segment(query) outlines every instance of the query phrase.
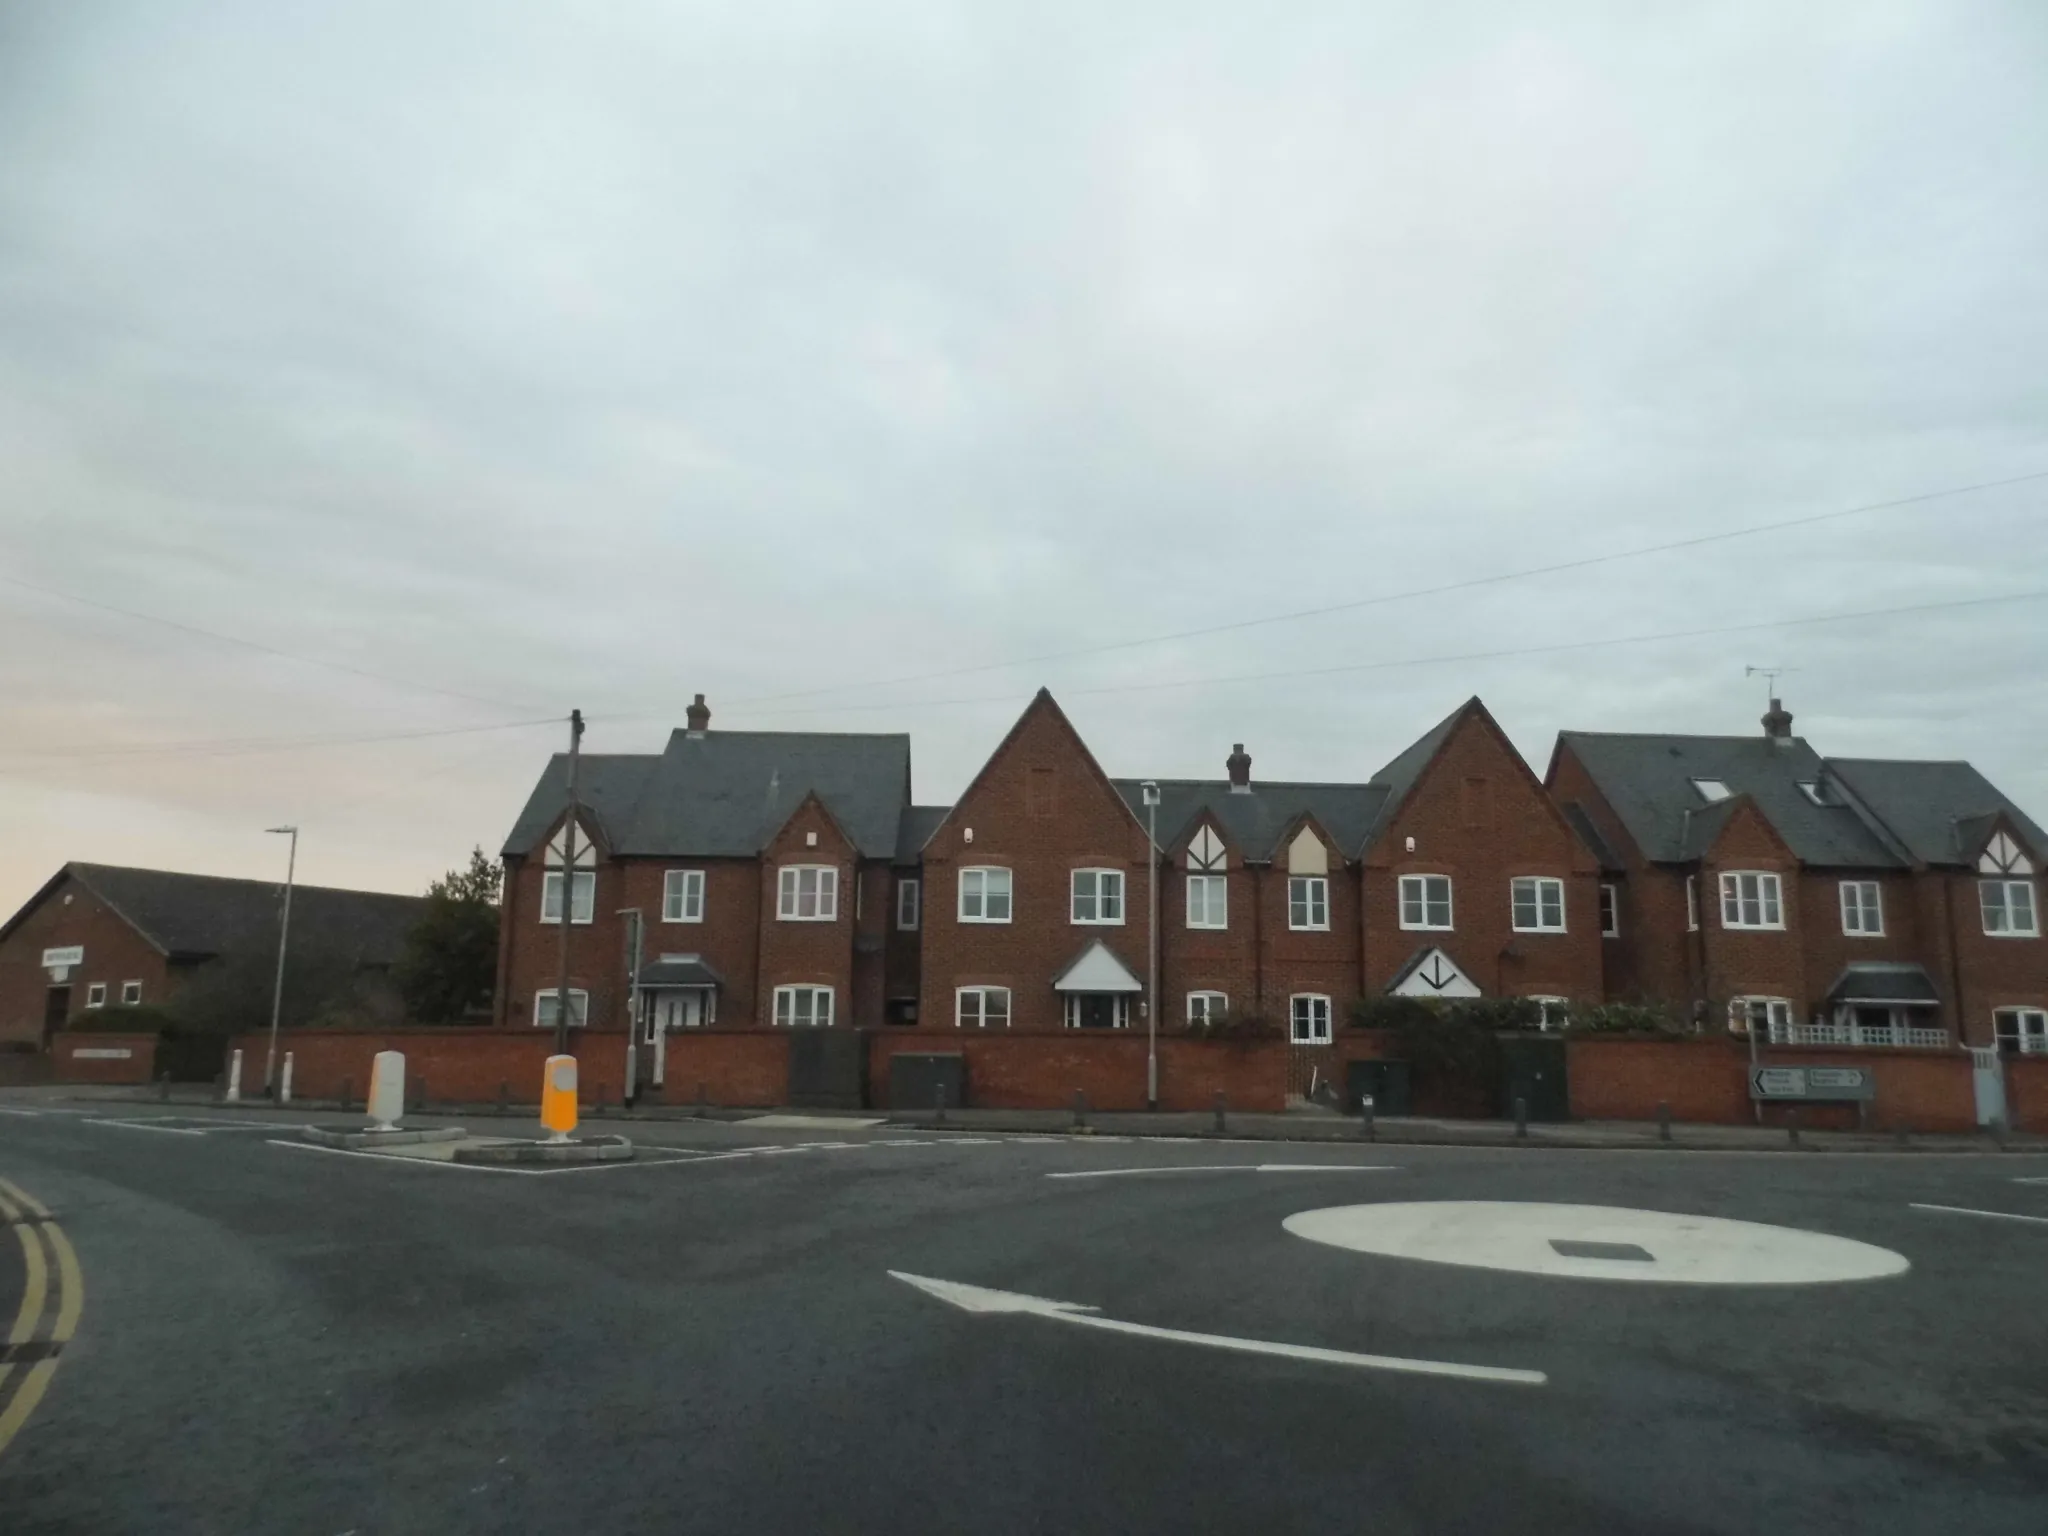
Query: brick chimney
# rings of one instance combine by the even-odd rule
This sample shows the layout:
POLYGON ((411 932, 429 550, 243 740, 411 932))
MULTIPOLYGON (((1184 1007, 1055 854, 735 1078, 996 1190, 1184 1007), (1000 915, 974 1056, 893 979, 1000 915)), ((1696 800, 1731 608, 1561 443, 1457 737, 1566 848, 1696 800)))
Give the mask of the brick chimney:
POLYGON ((1775 740, 1789 741, 1792 729, 1793 715, 1784 709, 1779 698, 1773 696, 1770 700, 1770 707, 1761 720, 1766 736, 1775 740))
POLYGON ((1229 776, 1231 793, 1246 794, 1251 792, 1250 772, 1251 768, 1251 759, 1241 742, 1235 744, 1226 764, 1229 776))
POLYGON ((697 693, 693 702, 686 710, 687 734, 694 738, 700 738, 706 734, 711 713, 705 701, 705 694, 697 693))

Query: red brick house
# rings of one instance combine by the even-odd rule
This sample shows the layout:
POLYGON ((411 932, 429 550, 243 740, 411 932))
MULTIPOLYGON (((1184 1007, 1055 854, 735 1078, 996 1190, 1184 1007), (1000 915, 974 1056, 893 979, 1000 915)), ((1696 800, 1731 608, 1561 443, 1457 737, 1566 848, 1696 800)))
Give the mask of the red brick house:
POLYGON ((1967 763, 1827 759, 1791 733, 1791 718, 1774 699, 1761 735, 1745 737, 1561 733, 1545 781, 1602 865, 1606 995, 1677 1005, 1703 1027, 1745 1034, 1754 1026, 1778 1043, 1898 1046, 2001 1045, 2014 1052, 2048 1051, 2048 944, 2042 937, 2039 876, 2048 836, 1967 763))
MULTIPOLYGON (((284 890, 278 883, 73 862, 65 865, 0 928, 0 1047, 46 1049, 53 1034, 85 1013, 170 1001, 203 968, 234 960, 271 961, 276 956, 284 890)), ((293 890, 292 953, 304 960, 339 961, 357 972, 388 973, 423 910, 424 898, 302 885, 293 890)), ((287 1015, 296 1001, 287 972, 287 1015)))

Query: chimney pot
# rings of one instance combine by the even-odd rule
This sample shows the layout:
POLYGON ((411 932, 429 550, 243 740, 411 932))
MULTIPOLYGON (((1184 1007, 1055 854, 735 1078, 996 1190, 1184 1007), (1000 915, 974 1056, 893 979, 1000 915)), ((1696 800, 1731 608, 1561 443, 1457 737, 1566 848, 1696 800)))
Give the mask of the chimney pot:
POLYGON ((1776 740, 1790 740, 1793 718, 1790 712, 1785 710, 1779 698, 1773 695, 1770 700, 1770 707, 1762 718, 1762 724, 1767 737, 1776 740))
POLYGON ((1232 793, 1251 793, 1250 775, 1251 761, 1242 742, 1233 745, 1233 750, 1226 763, 1232 793))
POLYGON ((692 737, 701 737, 706 733, 711 713, 705 701, 705 694, 697 693, 693 702, 686 710, 687 734, 692 737))

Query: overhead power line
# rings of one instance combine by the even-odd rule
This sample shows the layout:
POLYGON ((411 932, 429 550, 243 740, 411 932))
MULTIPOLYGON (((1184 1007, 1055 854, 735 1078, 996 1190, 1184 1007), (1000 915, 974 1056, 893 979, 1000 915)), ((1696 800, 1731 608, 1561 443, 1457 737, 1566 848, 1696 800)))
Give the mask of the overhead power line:
MULTIPOLYGON (((1066 697, 1096 696, 1298 679, 1560 653, 1854 621, 2048 599, 2048 589, 1988 597, 1952 600, 1738 624, 1419 657, 1386 659, 1307 669, 1295 669, 1061 690, 1066 697)), ((842 711, 897 710, 990 703, 1015 703, 1015 692, 997 695, 873 704, 823 705, 752 711, 756 715, 835 713, 842 711)))
POLYGON ((488 705, 494 708, 529 710, 544 707, 528 702, 509 702, 423 682, 418 679, 381 673, 133 609, 30 582, 17 577, 0 575, 0 583, 75 605, 158 626, 244 650, 392 686, 488 705))
POLYGON ((1418 598, 1438 596, 1720 543, 1940 500, 1946 498, 2048 479, 2048 470, 1996 480, 1946 488, 1910 496, 1715 532, 1632 549, 1589 556, 1308 608, 1125 640, 1099 643, 1029 656, 857 683, 846 683, 733 701, 727 709, 816 697, 825 694, 943 680, 1004 669, 1062 661, 1359 610, 1418 598))
POLYGON ((193 740, 48 753, 14 754, 0 761, 14 765, 151 760, 182 757, 226 757, 459 736, 560 724, 563 716, 477 725, 397 732, 315 735, 287 737, 193 740))

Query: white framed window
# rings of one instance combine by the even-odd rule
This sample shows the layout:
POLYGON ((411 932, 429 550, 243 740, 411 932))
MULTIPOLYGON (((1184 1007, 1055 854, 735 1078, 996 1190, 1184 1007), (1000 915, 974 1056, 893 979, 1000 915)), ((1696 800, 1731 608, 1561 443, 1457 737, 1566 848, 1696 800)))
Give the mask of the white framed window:
POLYGON ((1731 792, 1725 781, 1717 778, 1705 777, 1696 777, 1690 781, 1702 800, 1708 803, 1717 803, 1730 798, 1731 792))
POLYGON ((1996 1049, 2005 1054, 2048 1054, 2048 1011, 2030 1008, 1997 1009, 1994 1014, 1996 1049))
POLYGON ((1011 993, 1009 989, 997 987, 964 987, 956 990, 956 1028, 1008 1028, 1011 1020, 1011 993))
POLYGON ((1296 994, 1290 998, 1290 1039, 1293 1044, 1326 1044, 1331 1042, 1331 1000, 1329 996, 1317 994, 1296 994))
POLYGON ((1009 923, 1012 915, 1012 871, 1006 868, 962 868, 959 875, 958 900, 958 918, 964 922, 1009 923))
POLYGON ((832 921, 837 919, 838 869, 832 866, 804 865, 781 866, 778 872, 778 921, 832 921))
POLYGON ((1599 886, 1599 911, 1601 930, 1603 937, 1618 937, 1620 933, 1618 891, 1614 884, 1604 883, 1599 886))
POLYGON ((1731 871, 1720 876, 1723 927, 1730 929, 1780 929, 1784 927, 1780 876, 1771 872, 1731 871))
MULTIPOLYGON (((558 1021, 558 990, 545 989, 535 993, 534 1023, 537 1027, 553 1029, 558 1021)), ((589 997, 586 990, 573 988, 569 992, 570 1003, 569 1022, 571 1027, 587 1026, 589 997)))
POLYGON ((1071 872, 1070 889, 1070 922, 1079 925, 1123 924, 1124 920, 1124 873, 1118 870, 1100 869, 1079 869, 1071 872))
MULTIPOLYGON (((594 917, 595 893, 595 870, 579 870, 575 874, 572 925, 592 924, 594 917)), ((544 924, 559 924, 561 920, 562 890, 562 873, 559 869, 544 872, 540 921, 544 924)))
POLYGON ((1884 932, 1880 884, 1874 881, 1841 881, 1839 887, 1843 934, 1857 936, 1882 936, 1884 932))
POLYGON ((1561 996, 1535 995, 1528 999, 1537 1004, 1540 1011, 1536 1027, 1545 1032, 1561 1030, 1569 1024, 1569 1000, 1561 996))
POLYGON ((141 980, 127 980, 122 983, 119 1002, 126 1007, 141 1004, 143 984, 141 980))
POLYGON ((663 906, 663 921, 670 923, 697 923, 704 919, 705 872, 699 869, 666 870, 664 877, 663 906))
POLYGON ((1565 932, 1564 885, 1561 879, 1546 877, 1514 877, 1511 882, 1512 927, 1519 932, 1565 932))
POLYGON ((776 1026, 798 1028, 829 1027, 833 1024, 834 992, 831 987, 803 985, 777 986, 773 992, 774 1022, 776 1026))
POLYGON ((1187 1020, 1191 1024, 1219 1023, 1227 1014, 1228 1006, 1228 996, 1221 991, 1204 990, 1189 992, 1186 997, 1187 1020))
POLYGON ((1746 1036, 1754 1029, 1773 1037, 1780 1037, 1788 1031, 1792 1022, 1792 1005, 1789 999, 1758 996, 1741 996, 1730 999, 1728 1028, 1731 1034, 1746 1036))
POLYGON ((97 982, 89 985, 87 989, 85 1004, 85 1008, 99 1008, 105 1006, 107 994, 107 984, 103 982, 97 982))
POLYGON ((1687 875, 1685 882, 1686 914, 1688 931, 1697 931, 1699 925, 1698 880, 1696 875, 1687 875))
POLYGON ((900 931, 916 931, 920 925, 921 884, 916 879, 904 879, 899 882, 897 889, 896 925, 900 931))
POLYGON ((1228 892, 1227 876, 1214 874, 1187 875, 1187 926, 1191 929, 1223 930, 1228 928, 1227 896, 1228 892))
POLYGON ((1328 881, 1326 876, 1289 876, 1289 928, 1297 930, 1325 930, 1329 929, 1328 881))
POLYGON ((2039 935, 2039 924, 2032 880, 1991 880, 1979 881, 1980 905, 1984 931, 1987 935, 2007 937, 2030 937, 2039 935))
POLYGON ((1100 1027, 1127 1029, 1130 1023, 1130 999, 1127 995, 1071 994, 1065 996, 1065 1020, 1067 1028, 1076 1029, 1100 1027))
POLYGON ((1404 929, 1449 930, 1453 927, 1452 882, 1447 875, 1403 875, 1399 880, 1400 927, 1404 929))

